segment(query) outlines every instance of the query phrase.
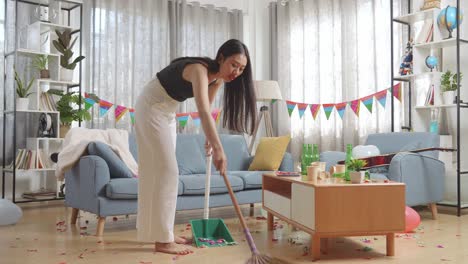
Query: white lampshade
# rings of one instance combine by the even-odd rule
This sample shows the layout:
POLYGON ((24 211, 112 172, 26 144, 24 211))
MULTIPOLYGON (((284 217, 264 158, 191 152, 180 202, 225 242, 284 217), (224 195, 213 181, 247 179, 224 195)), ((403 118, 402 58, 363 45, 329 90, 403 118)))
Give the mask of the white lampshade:
POLYGON ((257 80, 259 81, 254 81, 254 85, 256 90, 256 93, 257 101, 269 101, 273 99, 280 100, 282 99, 281 93, 279 85, 277 81, 269 80, 257 80))

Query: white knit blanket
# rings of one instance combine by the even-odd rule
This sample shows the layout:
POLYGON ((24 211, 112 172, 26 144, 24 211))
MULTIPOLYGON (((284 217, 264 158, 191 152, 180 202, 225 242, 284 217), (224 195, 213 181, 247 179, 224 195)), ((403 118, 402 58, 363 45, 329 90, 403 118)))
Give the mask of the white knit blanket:
POLYGON ((63 181, 65 172, 72 168, 79 160, 81 156, 87 152, 87 147, 90 142, 99 141, 109 145, 112 150, 116 153, 127 166, 134 175, 138 175, 138 165, 129 150, 128 135, 128 131, 117 129, 109 129, 105 130, 76 127, 71 129, 67 134, 64 140, 62 149, 59 153, 58 157, 57 168, 55 172, 55 175, 59 181, 63 181))

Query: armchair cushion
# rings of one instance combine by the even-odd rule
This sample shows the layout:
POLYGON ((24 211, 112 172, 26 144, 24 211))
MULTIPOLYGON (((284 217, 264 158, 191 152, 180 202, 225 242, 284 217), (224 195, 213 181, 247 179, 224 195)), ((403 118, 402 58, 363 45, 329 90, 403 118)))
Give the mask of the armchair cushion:
POLYGON ((137 196, 138 190, 138 180, 135 178, 122 178, 118 179, 111 179, 109 183, 106 186, 106 197, 110 199, 137 199, 138 195, 137 196))
POLYGON ((105 161, 109 168, 110 178, 131 178, 134 176, 130 170, 114 151, 106 144, 101 142, 97 142, 92 142, 88 144, 88 153, 91 155, 99 156, 105 161))

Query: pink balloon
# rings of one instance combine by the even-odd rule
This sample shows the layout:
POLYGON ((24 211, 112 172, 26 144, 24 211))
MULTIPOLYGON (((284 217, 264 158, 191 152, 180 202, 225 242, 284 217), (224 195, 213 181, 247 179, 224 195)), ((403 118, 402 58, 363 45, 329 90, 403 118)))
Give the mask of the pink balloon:
POLYGON ((415 210, 410 207, 406 206, 405 209, 405 232, 410 232, 412 231, 419 226, 420 222, 420 216, 415 210))

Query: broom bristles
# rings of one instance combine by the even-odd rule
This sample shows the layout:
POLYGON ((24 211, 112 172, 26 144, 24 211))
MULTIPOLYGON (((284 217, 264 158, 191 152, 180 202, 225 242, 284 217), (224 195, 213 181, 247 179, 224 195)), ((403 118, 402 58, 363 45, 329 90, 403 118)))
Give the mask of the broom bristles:
POLYGON ((270 255, 260 254, 253 254, 251 258, 248 260, 247 260, 246 264, 288 264, 288 262, 272 257, 268 256, 270 255))

